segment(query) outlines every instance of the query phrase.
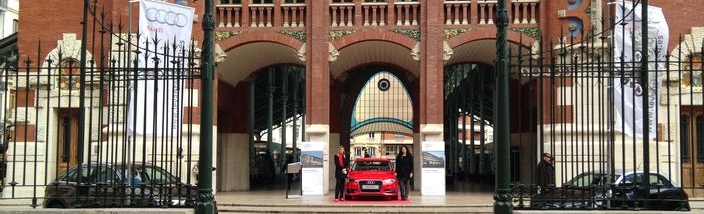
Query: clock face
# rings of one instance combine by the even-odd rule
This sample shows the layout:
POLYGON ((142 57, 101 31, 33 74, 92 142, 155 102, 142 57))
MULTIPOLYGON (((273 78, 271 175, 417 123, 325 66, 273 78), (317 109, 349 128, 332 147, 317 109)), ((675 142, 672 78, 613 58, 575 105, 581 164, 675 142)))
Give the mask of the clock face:
POLYGON ((59 84, 60 89, 69 90, 80 89, 81 85, 80 84, 80 77, 79 75, 80 69, 76 60, 74 59, 67 59, 62 62, 59 71, 60 71, 59 84))

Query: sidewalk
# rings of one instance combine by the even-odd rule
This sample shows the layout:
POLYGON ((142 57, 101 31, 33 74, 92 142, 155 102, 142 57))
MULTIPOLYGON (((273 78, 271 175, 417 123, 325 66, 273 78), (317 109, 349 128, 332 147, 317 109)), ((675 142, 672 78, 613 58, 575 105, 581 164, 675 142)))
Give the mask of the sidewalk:
POLYGON ((446 196, 420 196, 420 192, 416 191, 412 192, 409 196, 409 201, 363 201, 357 200, 351 201, 333 202, 333 195, 321 196, 307 196, 300 198, 291 198, 287 199, 282 191, 254 191, 250 192, 234 192, 220 193, 215 197, 218 201, 218 208, 220 212, 231 213, 269 213, 273 212, 290 213, 493 213, 493 197, 491 193, 464 194, 460 194, 456 192, 448 192, 446 196))
MULTIPOLYGON (((412 192, 409 197, 409 201, 355 201, 333 202, 333 195, 321 196, 309 196, 297 198, 285 198, 284 191, 276 190, 263 190, 261 191, 221 192, 216 194, 216 199, 220 213, 493 213, 493 193, 484 191, 480 192, 447 192, 446 196, 421 196, 419 191, 412 192)), ((70 213, 87 214, 116 214, 120 213, 133 214, 157 213, 176 214, 194 214, 194 209, 127 208, 81 209, 46 209, 39 207, 34 209, 28 205, 30 201, 12 200, 0 200, 0 214, 8 213, 57 213, 66 214, 70 213)), ((647 214, 682 213, 704 213, 704 199, 689 201, 693 211, 688 212, 668 211, 623 211, 601 210, 582 211, 560 210, 514 210, 514 213, 529 214, 547 213, 566 214, 597 213, 619 213, 624 214, 628 213, 647 214)))
MULTIPOLYGON (((414 190, 409 197, 410 202, 403 203, 384 201, 355 201, 333 202, 333 196, 308 196, 301 198, 286 199, 282 191, 253 191, 249 192, 233 192, 219 193, 216 197, 220 211, 226 213, 316 213, 436 213, 493 213, 493 205, 494 201, 492 192, 447 192, 446 196, 420 196, 420 192, 414 190)), ((536 214, 541 213, 577 214, 582 213, 633 213, 644 214, 677 213, 704 213, 704 199, 700 201, 690 201, 693 211, 688 212, 670 211, 638 211, 628 210, 624 211, 602 210, 581 211, 563 210, 514 210, 514 213, 536 214)))

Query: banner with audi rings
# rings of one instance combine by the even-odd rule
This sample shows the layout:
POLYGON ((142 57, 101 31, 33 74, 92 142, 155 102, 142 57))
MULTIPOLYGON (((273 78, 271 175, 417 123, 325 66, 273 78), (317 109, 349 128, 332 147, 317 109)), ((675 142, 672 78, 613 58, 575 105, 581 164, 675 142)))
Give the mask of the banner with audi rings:
POLYGON ((187 67, 195 8, 164 2, 148 0, 140 0, 139 22, 138 67, 139 76, 145 76, 135 81, 131 85, 130 105, 128 119, 128 130, 130 134, 149 136, 177 136, 181 135, 184 82, 175 78, 170 78, 181 74, 187 76, 187 67))

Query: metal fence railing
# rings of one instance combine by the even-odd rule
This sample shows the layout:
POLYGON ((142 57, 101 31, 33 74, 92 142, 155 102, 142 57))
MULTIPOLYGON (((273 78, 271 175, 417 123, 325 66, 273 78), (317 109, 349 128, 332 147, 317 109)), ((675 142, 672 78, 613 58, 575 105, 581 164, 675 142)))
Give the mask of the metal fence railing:
MULTIPOLYGON (((619 41, 608 36, 581 38, 549 45, 549 50, 513 53, 511 60, 513 78, 521 85, 521 98, 510 105, 529 106, 530 110, 513 119, 516 123, 529 123, 533 128, 521 130, 531 137, 514 140, 519 145, 530 145, 532 151, 525 160, 541 161, 543 152, 551 154, 550 166, 554 169, 554 181, 543 184, 538 174, 540 166, 532 165, 527 171, 534 175, 517 179, 513 187, 514 206, 518 209, 645 209, 690 210, 689 201, 700 197, 704 182, 704 163, 700 157, 704 157, 704 127, 701 59, 703 50, 688 50, 684 47, 676 47, 670 54, 657 45, 652 46, 645 66, 638 61, 632 62, 624 56, 627 51, 618 52, 619 41)), ((640 52, 637 45, 629 56, 637 56, 640 52)), ((680 37, 679 44, 688 43, 680 37)))
POLYGON ((89 25, 95 30, 78 37, 86 40, 84 44, 72 34, 65 34, 55 47, 37 44, 39 56, 48 52, 47 57, 28 57, 13 61, 4 60, 0 80, 2 87, 0 91, 0 124, 2 128, 2 155, 0 159, 1 202, 14 203, 21 201, 32 206, 59 207, 153 207, 194 206, 196 196, 198 140, 196 109, 198 102, 197 90, 200 76, 194 44, 173 43, 167 40, 154 39, 144 43, 138 43, 140 36, 135 32, 126 32, 122 23, 113 23, 91 5, 89 25), (155 43, 166 43, 165 48, 155 49, 155 43))

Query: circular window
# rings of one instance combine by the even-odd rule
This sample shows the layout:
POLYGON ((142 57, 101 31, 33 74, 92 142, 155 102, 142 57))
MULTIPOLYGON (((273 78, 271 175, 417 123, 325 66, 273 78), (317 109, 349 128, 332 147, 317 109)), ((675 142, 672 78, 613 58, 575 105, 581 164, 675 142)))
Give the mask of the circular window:
POLYGON ((386 91, 389 90, 390 86, 390 81, 388 79, 384 78, 380 80, 379 80, 377 84, 378 88, 382 91, 386 91))

